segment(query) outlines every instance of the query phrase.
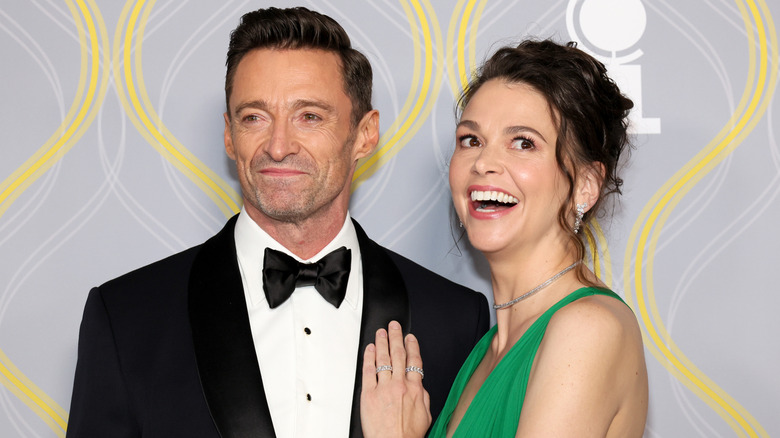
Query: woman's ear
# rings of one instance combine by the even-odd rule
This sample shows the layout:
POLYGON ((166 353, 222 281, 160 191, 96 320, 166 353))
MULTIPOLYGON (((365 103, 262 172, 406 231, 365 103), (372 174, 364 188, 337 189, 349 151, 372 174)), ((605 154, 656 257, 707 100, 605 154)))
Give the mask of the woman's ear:
POLYGON ((574 200, 577 205, 587 203, 586 212, 598 201, 601 191, 601 187, 604 180, 606 170, 603 163, 596 161, 587 166, 582 167, 577 179, 577 186, 574 195, 574 200))

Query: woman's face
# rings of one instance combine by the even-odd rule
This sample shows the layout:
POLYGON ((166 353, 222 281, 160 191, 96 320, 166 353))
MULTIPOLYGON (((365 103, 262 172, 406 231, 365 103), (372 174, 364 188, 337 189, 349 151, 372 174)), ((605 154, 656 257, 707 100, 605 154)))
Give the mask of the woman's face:
POLYGON ((568 239, 557 221, 558 212, 567 195, 567 182, 556 162, 555 153, 557 130, 547 100, 531 86, 494 79, 487 82, 476 92, 464 110, 456 131, 456 148, 451 160, 449 177, 454 205, 474 247, 487 254, 522 248, 545 249, 544 245, 557 244, 568 239))

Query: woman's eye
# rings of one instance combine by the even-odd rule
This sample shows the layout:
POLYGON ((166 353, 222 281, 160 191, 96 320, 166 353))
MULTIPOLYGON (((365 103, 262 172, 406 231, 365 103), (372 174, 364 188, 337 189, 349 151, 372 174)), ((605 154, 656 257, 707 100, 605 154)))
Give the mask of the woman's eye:
POLYGON ((522 138, 517 138, 513 140, 512 145, 513 148, 516 149, 524 150, 528 149, 532 149, 536 146, 535 145, 533 141, 529 139, 520 137, 522 138))
POLYGON ((466 148, 471 148, 478 147, 481 145, 479 141, 476 137, 472 136, 462 136, 459 141, 460 142, 460 146, 466 148))

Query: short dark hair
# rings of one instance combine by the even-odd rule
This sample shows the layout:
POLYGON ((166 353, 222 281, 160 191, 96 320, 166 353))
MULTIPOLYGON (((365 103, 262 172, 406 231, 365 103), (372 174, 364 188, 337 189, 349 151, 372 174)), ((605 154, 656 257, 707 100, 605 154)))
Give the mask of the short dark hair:
POLYGON ((344 90, 352 104, 351 120, 353 127, 357 125, 365 114, 372 110, 371 100, 372 88, 372 70, 369 62, 363 54, 352 48, 350 40, 344 29, 333 19, 323 14, 301 7, 283 9, 271 7, 247 13, 242 16, 239 24, 231 33, 226 62, 227 69, 225 81, 226 106, 229 115, 229 101, 237 66, 246 54, 255 49, 275 49, 279 50, 300 49, 318 49, 339 55, 344 90))
POLYGON ((529 85, 545 97, 554 116, 558 134, 556 149, 556 162, 569 183, 568 195, 558 214, 559 223, 570 235, 578 251, 578 260, 584 257, 584 244, 568 219, 573 205, 573 198, 578 169, 590 166, 595 162, 601 163, 605 170, 599 200, 584 216, 583 223, 599 211, 605 196, 615 193, 619 194, 623 182, 617 173, 620 157, 630 146, 628 131, 628 114, 633 105, 632 101, 621 93, 614 81, 608 77, 605 65, 576 47, 576 43, 572 42, 562 45, 550 40, 525 40, 515 47, 503 47, 485 62, 460 96, 458 106, 462 110, 483 84, 493 79, 529 85))

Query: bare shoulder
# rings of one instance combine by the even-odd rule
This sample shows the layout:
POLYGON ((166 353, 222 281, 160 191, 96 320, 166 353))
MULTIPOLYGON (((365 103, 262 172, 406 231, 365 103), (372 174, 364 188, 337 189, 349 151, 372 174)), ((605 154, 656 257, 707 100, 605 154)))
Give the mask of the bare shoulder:
POLYGON ((557 363, 577 361, 581 370, 608 370, 613 372, 613 378, 619 378, 622 372, 633 372, 640 364, 644 364, 644 356, 641 333, 636 319, 631 309, 621 301, 613 297, 602 295, 594 295, 579 299, 559 309, 551 318, 540 348, 540 361, 547 356, 557 363))
POLYGON ((621 301, 609 296, 595 295, 579 299, 559 309, 551 318, 535 358, 517 436, 572 436, 585 437, 642 436, 647 406, 647 378, 641 332, 633 312, 621 301))
POLYGON ((593 295, 578 299, 559 309, 551 318, 545 337, 556 338, 562 335, 564 343, 568 339, 575 343, 591 342, 608 347, 610 343, 619 343, 635 341, 641 342, 641 334, 634 314, 630 308, 621 301, 611 296, 601 295, 593 295))

